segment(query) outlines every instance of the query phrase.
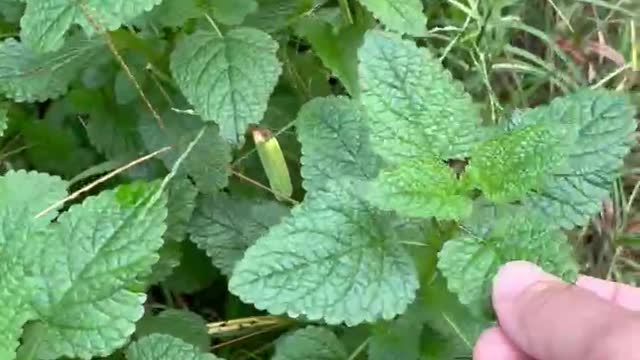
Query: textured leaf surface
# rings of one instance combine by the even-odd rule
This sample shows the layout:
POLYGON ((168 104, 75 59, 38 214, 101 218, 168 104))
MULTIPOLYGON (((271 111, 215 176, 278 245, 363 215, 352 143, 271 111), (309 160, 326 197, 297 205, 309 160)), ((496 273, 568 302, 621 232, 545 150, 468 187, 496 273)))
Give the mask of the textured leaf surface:
POLYGON ((234 266, 242 257, 247 248, 255 243, 257 239, 266 234, 270 227, 279 223, 289 212, 288 208, 274 201, 261 201, 230 197, 222 193, 214 196, 210 195, 199 197, 196 210, 190 226, 191 239, 201 249, 206 251, 215 266, 220 269, 223 274, 230 276, 234 266))
POLYGON ((328 23, 317 17, 309 16, 303 18, 297 23, 296 32, 309 41, 315 53, 322 61, 342 83, 350 94, 356 99, 359 95, 357 51, 362 44, 364 34, 367 29, 366 25, 362 24, 353 24, 342 28, 335 33, 332 24, 328 23))
MULTIPOLYGON (((218 129, 214 124, 210 124, 183 164, 183 168, 193 179, 199 192, 214 193, 227 185, 229 176, 228 167, 231 161, 231 150, 227 142, 222 139, 218 133, 218 129)), ((161 129, 152 117, 140 118, 139 132, 148 151, 154 151, 167 146, 175 146, 173 150, 160 155, 167 168, 173 167, 175 161, 179 158, 202 129, 203 123, 198 117, 175 113, 171 111, 163 113, 165 130, 161 129)))
POLYGON ((129 289, 145 291, 151 286, 165 280, 173 273, 174 269, 180 265, 182 257, 182 246, 180 242, 172 241, 165 241, 164 245, 158 250, 159 259, 152 267, 149 274, 145 274, 139 278, 139 281, 131 285, 129 289))
POLYGON ((42 52, 54 51, 62 48, 65 33, 74 24, 80 25, 89 34, 96 32, 96 28, 102 30, 115 30, 142 13, 151 10, 154 6, 159 4, 162 0, 86 0, 82 2, 71 0, 28 0, 25 13, 21 20, 21 38, 30 48, 42 52))
POLYGON ((434 155, 443 159, 465 157, 481 137, 482 133, 479 128, 481 118, 469 95, 465 93, 460 84, 453 80, 450 73, 425 49, 416 47, 413 42, 402 40, 399 36, 378 31, 369 31, 365 36, 365 41, 359 52, 359 70, 361 89, 361 102, 368 111, 372 140, 376 151, 390 162, 434 155))
POLYGON ((525 206, 551 223, 567 228, 583 225, 600 210, 602 200, 607 198, 612 184, 622 166, 622 158, 628 153, 631 146, 635 141, 633 136, 636 126, 634 118, 634 109, 625 95, 604 91, 584 90, 555 100, 548 106, 522 112, 515 117, 516 125, 524 125, 532 123, 558 123, 576 128, 577 136, 573 137, 573 142, 567 145, 565 155, 568 168, 561 171, 555 171, 551 179, 547 181, 539 192, 531 194, 524 202, 525 206))
POLYGON ((326 328, 313 326, 311 326, 298 330, 290 334, 285 335, 277 341, 275 354, 271 360, 296 360, 300 359, 313 360, 346 360, 348 355, 342 344, 333 332, 326 328))
POLYGON ((197 32, 179 42, 171 57, 171 69, 178 85, 186 97, 205 121, 215 121, 220 127, 222 137, 233 143, 240 142, 249 124, 256 124, 260 122, 267 108, 267 103, 281 73, 281 67, 276 55, 278 44, 267 34, 255 29, 239 28, 229 31, 222 39, 218 34, 206 32, 197 32))
POLYGON ((195 201, 197 194, 197 190, 187 178, 175 178, 170 184, 168 188, 168 204, 167 229, 163 237, 168 241, 182 241, 187 233, 188 228, 188 224, 195 208, 195 201))
POLYGON ((199 315, 189 311, 184 310, 168 309, 154 316, 146 315, 138 322, 136 329, 136 335, 141 338, 153 334, 164 334, 172 336, 196 347, 202 351, 207 351, 210 345, 210 341, 205 320, 199 315))
POLYGON ((312 320, 322 319, 330 324, 345 323, 351 326, 366 321, 372 322, 380 318, 389 319, 402 312, 413 299, 418 286, 415 267, 410 257, 401 246, 397 233, 388 225, 391 220, 388 214, 378 213, 368 207, 366 203, 354 195, 354 185, 336 184, 323 191, 308 194, 302 205, 293 210, 292 215, 276 226, 247 250, 244 257, 236 266, 229 284, 230 291, 246 302, 275 314, 286 313, 293 317, 303 315, 312 320))
POLYGON ((204 10, 201 6, 202 1, 198 0, 163 0, 160 5, 156 6, 148 13, 144 14, 138 18, 136 22, 156 24, 162 27, 181 27, 187 20, 197 18, 203 16, 204 10))
POLYGON ((433 280, 422 286, 419 292, 418 299, 414 304, 420 308, 420 316, 431 329, 438 332, 443 338, 430 341, 423 353, 433 354, 433 356, 426 359, 461 358, 465 356, 470 356, 477 340, 483 331, 492 325, 491 321, 482 317, 474 316, 468 307, 461 304, 456 295, 448 290, 446 281, 442 275, 438 274, 433 280))
POLYGON ((169 335, 159 334, 153 334, 143 338, 130 345, 125 352, 127 360, 219 360, 221 359, 212 354, 205 353, 194 346, 187 343, 179 339, 169 335))
POLYGON ((29 275, 32 263, 40 260, 40 248, 45 244, 32 241, 35 234, 43 230, 50 220, 56 215, 55 211, 37 220, 34 219, 35 215, 60 199, 66 197, 66 184, 60 178, 34 172, 10 171, 0 178, 0 249, 0 302, 2 306, 0 310, 0 359, 15 359, 15 353, 24 323, 36 317, 29 304, 36 288, 36 279, 29 275))
POLYGON ((43 279, 39 295, 34 303, 40 319, 47 327, 40 347, 39 358, 54 359, 62 356, 88 358, 95 356, 105 356, 124 345, 135 328, 135 322, 142 316, 145 294, 128 291, 126 287, 142 274, 146 273, 157 260, 157 250, 162 246, 162 236, 165 230, 166 200, 162 197, 151 197, 158 188, 141 182, 130 185, 124 185, 85 200, 82 204, 73 206, 58 219, 44 238, 38 239, 47 244, 36 272, 43 279))
POLYGON ((303 185, 308 192, 324 187, 327 182, 345 177, 349 177, 361 179, 371 179, 376 176, 379 165, 379 159, 373 152, 369 139, 369 133, 366 123, 366 115, 356 102, 344 97, 316 98, 303 106, 296 121, 298 136, 302 146, 302 167, 303 185))
POLYGON ((87 122, 86 131, 92 145, 102 154, 106 157, 112 159, 135 159, 143 149, 143 145, 137 130, 136 116, 129 111, 123 111, 114 104, 113 108, 97 110, 92 114, 87 122))
POLYGON ((255 13, 249 14, 245 20, 245 25, 257 28, 270 33, 276 32, 285 28, 298 19, 300 15, 307 13, 315 5, 313 0, 258 0, 258 9, 255 13))
POLYGON ((396 211, 401 215, 412 217, 435 217, 441 219, 458 219, 468 216, 471 212, 472 206, 471 199, 465 196, 466 186, 457 179, 451 168, 439 160, 427 159, 417 159, 407 161, 395 169, 383 171, 373 183, 367 194, 368 200, 374 205, 382 209, 396 211))
POLYGON ((492 224, 492 228, 485 232, 465 234, 446 242, 439 254, 438 267, 446 278, 450 290, 457 294, 463 305, 484 306, 489 297, 491 280, 501 265, 514 260, 527 260, 537 264, 547 271, 569 280, 574 280, 578 270, 571 248, 564 234, 558 230, 550 229, 545 221, 532 216, 524 209, 514 210, 503 218, 497 218, 494 223, 490 216, 485 216, 484 222, 492 224))
POLYGON ((24 11, 24 3, 20 0, 2 0, 0 3, 0 13, 8 23, 18 23, 24 11))
POLYGON ((179 266, 175 268, 169 278, 164 281, 164 284, 173 291, 180 293, 192 294, 209 286, 215 279, 217 273, 211 262, 210 258, 191 241, 185 241, 180 243, 181 247, 182 257, 179 266))
POLYGON ((44 121, 37 119, 32 119, 29 121, 21 121, 17 119, 13 122, 19 130, 22 139, 28 148, 25 151, 31 165, 37 168, 41 171, 46 171, 51 173, 60 175, 66 178, 71 178, 94 163, 95 157, 92 150, 87 148, 83 148, 77 136, 76 137, 71 128, 65 127, 59 127, 55 125, 54 120, 44 119, 44 121))
POLYGON ((228 25, 237 25, 242 23, 247 15, 257 10, 259 4, 254 0, 217 0, 210 3, 211 9, 216 20, 228 25))
POLYGON ((415 360, 420 359, 420 341, 424 320, 412 309, 416 306, 411 306, 407 312, 391 322, 376 324, 372 330, 372 335, 369 341, 368 352, 368 360, 374 360, 401 359, 415 360))
POLYGON ((532 189, 539 189, 552 172, 557 169, 564 159, 562 147, 567 140, 571 141, 572 134, 558 126, 553 127, 541 125, 534 125, 525 127, 498 137, 484 143, 472 152, 471 160, 465 171, 470 181, 478 186, 488 198, 496 202, 509 202, 521 199, 532 189))
POLYGON ((426 34, 426 24, 427 20, 423 12, 423 8, 422 1, 418 0, 405 0, 401 1, 393 0, 359 0, 362 4, 370 10, 385 26, 391 30, 404 34, 404 33, 415 36, 422 36, 426 34))
POLYGON ((39 54, 31 50, 22 43, 10 38, 0 43, 0 91, 10 98, 18 102, 33 102, 56 98, 66 93, 70 83, 79 75, 80 71, 90 63, 94 57, 98 56, 104 47, 101 43, 93 40, 72 39, 62 48, 55 52, 47 54, 39 54))

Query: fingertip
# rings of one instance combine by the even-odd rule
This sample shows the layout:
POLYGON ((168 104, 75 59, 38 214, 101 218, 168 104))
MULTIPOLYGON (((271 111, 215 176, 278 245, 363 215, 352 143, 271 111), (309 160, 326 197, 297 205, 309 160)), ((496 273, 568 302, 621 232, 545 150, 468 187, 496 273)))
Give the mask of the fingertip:
POLYGON ((501 330, 497 327, 493 327, 484 331, 480 336, 477 341, 473 351, 473 360, 527 360, 531 359, 515 347, 501 330))
POLYGON ((526 261, 513 261, 507 263, 500 268, 494 279, 492 291, 492 298, 496 311, 499 312, 502 305, 520 296, 524 291, 529 289, 531 286, 536 285, 544 286, 546 281, 551 280, 560 280, 557 278, 544 272, 541 268, 534 264, 526 261))
MULTIPOLYGON (((629 351, 631 342, 622 335, 632 332, 640 333, 640 318, 635 318, 632 312, 621 306, 614 305, 614 301, 603 299, 609 297, 620 299, 620 295, 607 295, 601 282, 593 280, 580 280, 577 286, 568 284, 558 278, 544 272, 538 267, 530 263, 518 261, 507 264, 500 269, 494 280, 493 295, 493 302, 501 332, 519 349, 533 358, 549 360, 599 358, 618 359, 605 354, 616 354, 620 352, 616 347, 629 351), (597 291, 588 291, 589 286, 597 291), (612 339, 605 342, 601 339, 612 339)), ((485 350, 480 347, 479 354, 483 355, 485 350)))

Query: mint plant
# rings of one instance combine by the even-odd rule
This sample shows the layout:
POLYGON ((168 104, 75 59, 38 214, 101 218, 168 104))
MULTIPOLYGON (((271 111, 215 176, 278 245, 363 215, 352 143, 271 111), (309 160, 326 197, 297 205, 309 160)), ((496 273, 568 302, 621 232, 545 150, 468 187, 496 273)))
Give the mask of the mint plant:
MULTIPOLYGON (((243 358, 302 359, 439 359, 468 355, 478 334, 493 322, 489 299, 491 280, 501 265, 512 260, 529 260, 571 282, 582 269, 567 234, 586 225, 600 211, 622 169, 623 160, 635 143, 635 110, 627 93, 581 84, 536 106, 505 110, 497 102, 494 90, 469 92, 447 57, 470 41, 456 37, 441 48, 424 40, 434 34, 425 14, 459 12, 414 0, 313 1, 309 0, 0 0, 0 29, 7 32, 0 46, 0 160, 0 359, 239 359, 243 358)), ((485 46, 477 33, 473 47, 485 46)))

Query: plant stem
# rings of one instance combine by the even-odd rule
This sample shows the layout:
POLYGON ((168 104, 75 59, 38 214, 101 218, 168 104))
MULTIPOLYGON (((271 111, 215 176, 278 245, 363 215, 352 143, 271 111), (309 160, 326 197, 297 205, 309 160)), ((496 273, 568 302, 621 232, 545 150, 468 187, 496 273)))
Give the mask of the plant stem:
POLYGON ((455 234, 458 229, 456 223, 440 222, 433 220, 432 225, 435 231, 428 236, 427 241, 428 252, 425 254, 424 265, 420 270, 420 278, 424 281, 429 281, 433 276, 436 273, 438 257, 437 256, 445 242, 451 238, 455 234))
POLYGON ((25 328, 22 338, 22 343, 19 348, 17 352, 17 360, 32 360, 37 359, 37 353, 45 333, 45 329, 44 325, 40 322, 34 322, 28 324, 25 328))
POLYGON ((161 288, 166 302, 168 307, 171 308, 175 308, 175 303, 171 292, 166 286, 162 286, 161 288))
POLYGON ((340 9, 347 24, 352 24, 354 23, 352 14, 349 5, 348 0, 339 0, 340 9))
POLYGON ((347 360, 355 360, 360 353, 362 353, 368 344, 371 338, 367 338, 357 347, 349 357, 347 360))
POLYGON ((207 20, 209 22, 220 37, 223 38, 223 35, 219 28, 213 19, 207 14, 205 14, 205 17, 207 20))

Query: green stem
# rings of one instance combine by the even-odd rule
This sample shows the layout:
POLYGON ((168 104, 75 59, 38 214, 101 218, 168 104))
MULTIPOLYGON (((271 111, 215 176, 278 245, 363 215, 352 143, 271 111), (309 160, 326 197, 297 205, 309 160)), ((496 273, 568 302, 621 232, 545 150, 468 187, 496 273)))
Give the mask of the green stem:
POLYGON ((347 24, 352 24, 354 23, 353 18, 348 1, 349 0, 339 0, 340 9, 347 24))
POLYGON ((368 344, 371 338, 367 338, 357 347, 349 357, 347 360, 353 360, 357 358, 364 350, 368 344))
POLYGON ((433 277, 437 270, 438 254, 445 242, 453 236, 457 230, 457 225, 454 223, 439 222, 433 219, 432 225, 437 231, 432 232, 427 239, 427 251, 423 262, 424 266, 420 272, 420 278, 428 282, 433 277))
POLYGON ((17 352, 17 360, 32 360, 37 359, 37 354, 41 343, 44 337, 45 333, 45 325, 39 322, 35 322, 27 325, 25 328, 22 338, 22 343, 17 352))
POLYGON ((175 308, 175 305, 173 297, 170 291, 166 286, 162 286, 161 288, 166 302, 168 307, 171 308, 175 308))
POLYGON ((223 35, 219 28, 215 22, 212 17, 205 13, 205 17, 207 20, 211 25, 219 36, 219 37, 223 38, 223 35))

